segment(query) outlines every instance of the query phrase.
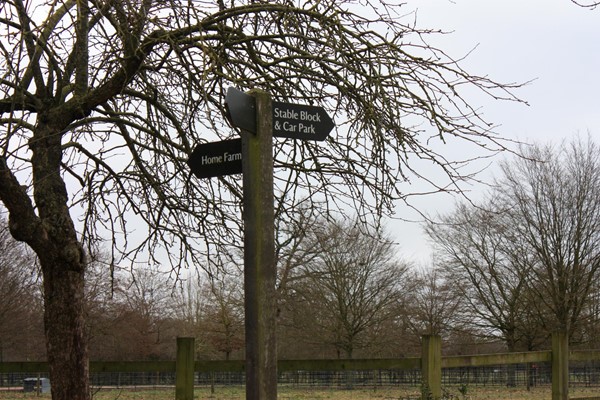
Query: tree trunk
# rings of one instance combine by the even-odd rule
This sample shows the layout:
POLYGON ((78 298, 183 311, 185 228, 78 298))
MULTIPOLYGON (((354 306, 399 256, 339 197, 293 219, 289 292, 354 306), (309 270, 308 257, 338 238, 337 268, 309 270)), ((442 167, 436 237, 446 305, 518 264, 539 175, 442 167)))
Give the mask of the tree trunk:
MULTIPOLYGON (((515 364, 509 364, 507 368, 507 387, 515 387, 517 380, 517 370, 515 364)), ((514 333, 514 329, 510 329, 506 332, 506 336, 507 348, 508 352, 511 353, 516 351, 516 340, 514 339, 515 335, 514 333)))
POLYGON ((84 319, 84 269, 74 270, 73 266, 65 262, 61 264, 57 262, 43 267, 44 279, 44 291, 45 309, 44 318, 47 349, 53 400, 90 400, 89 383, 89 372, 88 353, 84 319))
POLYGON ((45 310, 44 317, 47 351, 53 400, 89 400, 89 364, 84 319, 84 285, 85 257, 69 212, 66 185, 61 173, 62 152, 61 133, 68 122, 61 120, 61 116, 55 112, 48 124, 44 124, 44 117, 40 116, 35 134, 36 141, 31 142, 34 191, 34 196, 40 222, 42 238, 29 238, 29 242, 39 258, 43 273, 45 310))
POLYGON ((88 354, 84 320, 84 287, 85 255, 69 212, 67 191, 61 172, 62 151, 60 134, 69 122, 61 119, 61 113, 55 113, 53 119, 46 114, 39 117, 34 136, 34 140, 30 141, 35 207, 27 193, 7 167, 4 161, 0 162, 0 195, 9 211, 9 228, 14 238, 28 243, 38 256, 43 276, 45 336, 53 400, 90 400, 88 354))

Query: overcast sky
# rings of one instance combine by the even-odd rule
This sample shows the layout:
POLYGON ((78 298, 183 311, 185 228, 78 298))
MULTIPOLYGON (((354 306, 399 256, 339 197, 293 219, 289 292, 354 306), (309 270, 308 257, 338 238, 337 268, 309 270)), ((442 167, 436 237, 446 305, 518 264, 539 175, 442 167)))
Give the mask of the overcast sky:
MULTIPOLYGON (((526 142, 558 142, 577 134, 590 135, 600 142, 600 8, 593 10, 581 8, 567 0, 409 0, 405 10, 417 10, 417 25, 421 27, 437 28, 452 32, 429 41, 455 58, 460 57, 477 47, 461 65, 469 72, 476 75, 488 75, 494 80, 508 83, 534 81, 516 92, 518 97, 528 102, 530 106, 491 100, 478 100, 487 119, 499 125, 496 131, 505 137, 526 142)), ((431 259, 430 247, 419 224, 390 221, 387 226, 401 246, 401 252, 406 258, 424 264, 431 259)), ((432 214, 451 210, 453 201, 444 196, 432 196, 419 202, 423 211, 432 214)), ((416 218, 415 214, 399 204, 396 212, 398 217, 416 218)), ((473 188, 473 196, 477 196, 484 189, 473 188)), ((485 175, 494 175, 494 165, 485 175)))

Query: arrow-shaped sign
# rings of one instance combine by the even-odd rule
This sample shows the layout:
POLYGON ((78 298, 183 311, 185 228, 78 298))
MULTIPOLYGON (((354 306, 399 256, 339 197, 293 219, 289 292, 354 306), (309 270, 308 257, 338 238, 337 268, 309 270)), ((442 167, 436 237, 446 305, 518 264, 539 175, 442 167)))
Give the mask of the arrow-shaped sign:
POLYGON ((325 140, 334 127, 334 123, 327 113, 322 107, 306 105, 277 102, 273 102, 273 136, 288 138, 320 141, 325 140))
MULTIPOLYGON (((315 140, 320 141, 325 140, 335 125, 323 107, 279 102, 272 102, 273 122, 273 137, 279 137, 306 140, 315 140)), ((227 92, 226 103, 232 125, 256 134, 256 107, 254 97, 230 86, 227 92)))
POLYGON ((195 147, 187 162, 192 172, 199 178, 205 178, 242 173, 242 150, 241 139, 236 139, 200 144, 195 147))

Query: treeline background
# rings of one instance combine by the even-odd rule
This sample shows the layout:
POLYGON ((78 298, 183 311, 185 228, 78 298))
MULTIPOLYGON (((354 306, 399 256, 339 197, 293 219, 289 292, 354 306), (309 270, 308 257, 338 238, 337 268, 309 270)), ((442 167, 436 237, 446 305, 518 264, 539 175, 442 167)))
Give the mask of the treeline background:
MULTIPOLYGON (((441 334, 445 355, 549 349, 551 332, 567 331, 572 348, 600 348, 600 150, 593 140, 579 138, 557 145, 535 145, 520 149, 521 156, 506 160, 483 201, 458 201, 453 211, 445 215, 430 216, 424 227, 436 251, 430 265, 415 265, 403 259, 396 242, 383 227, 370 224, 366 216, 325 220, 315 209, 297 210, 296 223, 277 225, 278 295, 278 352, 280 359, 399 358, 419 354, 422 334, 441 334)), ((119 265, 100 249, 90 256, 87 272, 86 309, 91 359, 101 361, 174 359, 176 336, 195 336, 197 359, 239 359, 244 357, 244 331, 242 250, 234 247, 229 254, 221 255, 192 271, 163 270, 159 265, 119 265)), ((36 261, 27 248, 11 238, 7 221, 0 223, 0 361, 45 360, 42 287, 36 261)))

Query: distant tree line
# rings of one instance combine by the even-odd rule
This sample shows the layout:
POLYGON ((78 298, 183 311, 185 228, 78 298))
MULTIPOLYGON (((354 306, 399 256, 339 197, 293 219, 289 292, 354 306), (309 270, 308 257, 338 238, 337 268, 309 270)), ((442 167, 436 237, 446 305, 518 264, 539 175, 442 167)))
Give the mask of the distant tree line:
POLYGON ((577 139, 552 146, 535 145, 522 148, 520 157, 502 164, 500 177, 494 182, 486 200, 476 204, 466 203, 458 204, 454 211, 427 225, 426 230, 438 251, 436 269, 446 282, 456 289, 461 302, 457 316, 487 336, 501 338, 509 350, 533 350, 547 342, 550 332, 561 331, 568 334, 572 343, 598 347, 600 243, 600 147, 590 139, 577 139))
MULTIPOLYGON (((279 313, 278 338, 280 358, 333 358, 400 357, 418 353, 420 336, 424 334, 442 334, 447 352, 458 354, 485 351, 528 351, 548 348, 551 332, 561 330, 568 333, 572 344, 596 349, 600 330, 600 148, 591 140, 576 139, 553 146, 534 145, 522 148, 520 156, 504 162, 484 201, 459 203, 451 212, 428 223, 425 228, 436 250, 433 265, 419 268, 401 259, 393 239, 380 226, 364 224, 364 218, 323 219, 317 207, 297 210, 300 215, 278 225, 277 241, 279 313)), ((123 271, 98 257, 92 260, 87 269, 86 310, 92 360, 134 360, 174 358, 175 336, 196 336, 198 359, 233 359, 243 357, 244 333, 242 265, 239 248, 222 256, 222 265, 201 268, 214 274, 175 276, 147 266, 123 271)), ((44 359, 42 296, 36 261, 31 252, 11 238, 4 221, 0 234, 0 361, 44 359)))
POLYGON ((42 304, 37 277, 35 258, 25 246, 14 241, 9 232, 5 220, 0 226, 0 362, 10 360, 16 355, 22 355, 23 359, 31 358, 36 359, 42 357, 45 352, 45 343, 43 333, 43 323, 42 304))
MULTIPOLYGON (((374 227, 367 227, 357 219, 326 221, 315 217, 306 223, 301 236, 295 231, 295 244, 283 239, 279 251, 280 269, 278 285, 279 306, 278 345, 280 358, 329 358, 400 357, 419 352, 419 336, 424 328, 436 325, 428 320, 429 315, 414 298, 420 292, 425 298, 425 279, 413 271, 409 264, 400 260, 392 239, 374 227)), ((196 338, 196 356, 200 359, 240 359, 244 355, 243 275, 234 255, 217 268, 218 274, 177 278, 155 268, 143 266, 133 270, 110 267, 100 256, 88 264, 86 294, 86 318, 91 360, 135 360, 170 359, 174 357, 176 336, 192 336, 196 338)), ((12 280, 11 291, 2 285, 0 348, 3 361, 45 359, 41 289, 34 260, 8 236, 3 236, 3 245, 14 249, 15 257, 2 259, 0 282, 12 280), (18 270, 11 264, 14 259, 22 260, 18 270)))

